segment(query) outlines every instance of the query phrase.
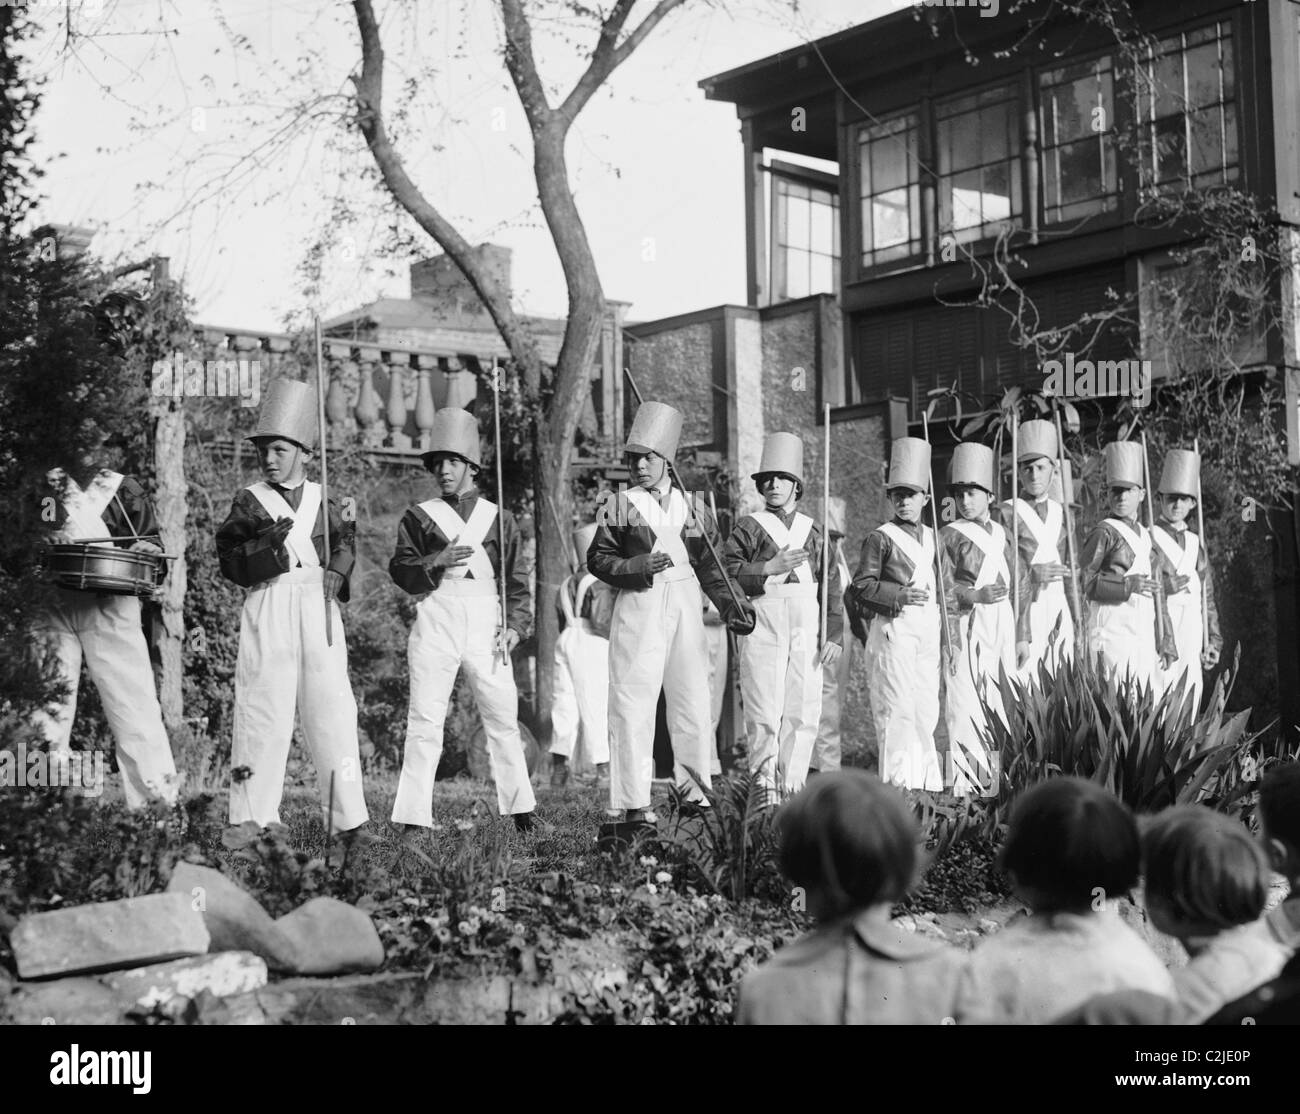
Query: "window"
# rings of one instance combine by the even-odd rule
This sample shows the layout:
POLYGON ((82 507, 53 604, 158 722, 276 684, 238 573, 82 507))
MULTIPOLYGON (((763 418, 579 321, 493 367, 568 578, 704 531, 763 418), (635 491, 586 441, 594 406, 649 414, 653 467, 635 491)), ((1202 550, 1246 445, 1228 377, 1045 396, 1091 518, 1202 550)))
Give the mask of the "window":
POLYGON ((862 235, 862 266, 869 267, 919 254, 921 249, 921 229, 917 151, 918 123, 913 113, 861 128, 858 132, 862 235))
POLYGON ((1236 178, 1238 166, 1238 142, 1235 100, 1235 76, 1229 25, 1225 22, 1174 36, 1159 43, 1139 70, 1137 86, 1140 131, 1141 183, 1145 190, 1184 190, 1224 184, 1236 178))
POLYGON ((1039 77, 1041 122, 1043 211, 1045 223, 1072 221, 1117 209, 1118 180, 1114 141, 1114 96, 1112 62, 1108 57, 1042 72, 1039 77))
POLYGON ((773 244, 774 248, 772 260, 774 299, 778 301, 800 298, 819 293, 835 293, 839 288, 839 198, 835 190, 819 188, 801 181, 774 174, 773 244))
POLYGON ((1013 86, 1006 86, 936 104, 938 151, 940 236, 951 235, 959 242, 968 242, 996 234, 1000 225, 1017 219, 1022 212, 1018 99, 1013 86))

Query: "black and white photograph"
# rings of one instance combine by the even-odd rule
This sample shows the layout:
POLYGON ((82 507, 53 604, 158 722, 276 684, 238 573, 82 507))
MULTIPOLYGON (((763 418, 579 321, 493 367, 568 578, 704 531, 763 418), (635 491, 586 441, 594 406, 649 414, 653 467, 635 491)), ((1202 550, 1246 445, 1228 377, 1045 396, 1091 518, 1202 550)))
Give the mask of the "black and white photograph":
MULTIPOLYGON (((82 1086, 173 1098, 201 1059, 309 1065, 321 1098, 343 1100, 328 1065, 405 1049, 409 1026, 879 1026, 870 1066, 923 1085, 930 1065, 1038 1079, 1052 1050, 1073 1049, 1063 1095, 1250 1091, 1293 1071, 1269 1028, 1300 1023, 1300 11, 1295 0, 12 0, 0 0, 0 577, 0 1021, 25 1042, 20 1083, 32 1098, 82 1086), (964 1029, 917 1043, 912 1025, 964 1029)), ((574 1051, 626 1091, 628 1051, 537 1044, 520 1067, 574 1051)), ((698 1084, 723 1093, 722 1044, 698 1084)), ((315 1098, 278 1076, 264 1096, 315 1098)), ((746 1040, 738 1076, 763 1066, 746 1040)))

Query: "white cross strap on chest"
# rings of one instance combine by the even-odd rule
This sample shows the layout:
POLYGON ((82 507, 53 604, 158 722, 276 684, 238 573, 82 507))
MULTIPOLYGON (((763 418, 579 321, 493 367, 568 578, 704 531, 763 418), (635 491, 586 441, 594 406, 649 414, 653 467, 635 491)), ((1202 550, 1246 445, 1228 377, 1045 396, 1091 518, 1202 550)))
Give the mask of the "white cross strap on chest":
POLYGON ((651 494, 641 487, 626 491, 627 498, 655 539, 652 551, 665 552, 671 559, 674 567, 662 571, 657 577, 673 574, 670 579, 682 576, 684 571, 694 574, 681 532, 686 520, 687 506, 685 500, 675 488, 671 489, 669 507, 665 510, 651 494))
POLYGON ((1133 563, 1127 571, 1127 575, 1151 576, 1151 539, 1144 530, 1141 535, 1136 533, 1123 521, 1113 518, 1106 518, 1104 522, 1115 531, 1135 555, 1133 563))
POLYGON ((472 579, 490 582, 495 580, 495 573, 482 543, 497 515, 496 504, 479 497, 468 520, 462 520, 457 512, 446 502, 440 499, 431 500, 418 504, 448 540, 448 545, 472 546, 473 551, 466 565, 447 567, 442 574, 444 579, 463 579, 472 574, 472 579))
POLYGON ((309 481, 304 481, 302 498, 296 512, 281 494, 264 481, 254 484, 248 489, 274 521, 282 517, 290 517, 294 524, 285 540, 284 544, 295 564, 304 568, 319 568, 321 563, 312 540, 312 534, 321 503, 321 489, 319 485, 309 481))
POLYGON ((1010 572, 1005 556, 1006 532, 998 523, 991 523, 991 532, 986 532, 975 522, 963 520, 952 523, 954 530, 972 542, 985 555, 973 586, 977 589, 996 583, 999 574, 1006 584, 1010 584, 1010 572))
MULTIPOLYGON (((95 476, 84 491, 70 477, 66 477, 62 501, 67 517, 64 529, 74 542, 89 538, 103 538, 112 534, 103 517, 104 512, 116 494, 124 477, 120 474, 104 470, 95 476)), ((96 542, 100 546, 112 548, 112 542, 96 542)))
POLYGON ((585 573, 579 580, 575 595, 574 610, 576 616, 581 617, 583 604, 587 595, 593 586, 599 581, 592 573, 585 573))
POLYGON ((1189 531, 1182 531, 1186 546, 1180 547, 1175 539, 1165 529, 1157 527, 1153 532, 1153 537, 1173 568, 1176 575, 1185 575, 1199 579, 1196 572, 1199 549, 1199 536, 1189 531))
MULTIPOLYGON (((790 527, 786 527, 775 514, 767 511, 759 511, 752 516, 768 535, 779 550, 786 547, 805 549, 813 522, 809 516, 799 513, 794 514, 790 527)), ((815 582, 810 561, 806 559, 792 571, 797 583, 810 584, 815 582)), ((785 583, 790 573, 777 573, 766 577, 765 586, 772 587, 785 583)))
POLYGON ((1014 504, 1017 517, 1023 522, 1036 543, 1037 548, 1031 560, 1031 564, 1060 564, 1059 544, 1063 523, 1063 508, 1054 500, 1047 500, 1047 518, 1043 519, 1028 501, 1018 498, 1014 504))
POLYGON ((934 548, 933 531, 926 527, 922 528, 922 540, 918 541, 891 521, 879 527, 881 531, 914 567, 909 581, 910 585, 933 590, 935 586, 934 571, 934 548))

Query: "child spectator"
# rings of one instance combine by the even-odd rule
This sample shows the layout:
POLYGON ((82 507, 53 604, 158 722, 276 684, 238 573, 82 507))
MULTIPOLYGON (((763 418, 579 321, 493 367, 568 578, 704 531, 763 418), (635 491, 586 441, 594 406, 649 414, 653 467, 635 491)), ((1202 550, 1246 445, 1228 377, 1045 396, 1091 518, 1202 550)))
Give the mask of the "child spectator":
POLYGON ((1203 806, 1193 805, 1167 809, 1145 826, 1143 841, 1146 907, 1156 929, 1180 940, 1191 961, 1172 976, 1183 1023, 1199 1024, 1226 1004, 1276 976, 1286 962, 1287 952, 1271 935, 1261 917, 1267 900, 1268 869, 1264 854, 1242 825, 1203 806))
POLYGON ((1290 888, 1289 898, 1267 915, 1266 920, 1276 940, 1293 954, 1300 948, 1300 763, 1290 762, 1273 768, 1261 781, 1259 808, 1265 844, 1272 868, 1286 878, 1290 888))
POLYGON ((1300 1024, 1300 957, 1296 954, 1300 943, 1300 763, 1290 762, 1272 769, 1261 781, 1259 809, 1266 848, 1273 868, 1287 878, 1291 892, 1289 898, 1266 915, 1265 921, 1275 941, 1290 952, 1291 958, 1279 976, 1226 1006, 1208 1020, 1207 1024, 1240 1025, 1247 1017, 1255 1024, 1300 1024))
POLYGON ((961 995, 958 1018, 962 1022, 1043 1024, 1073 1010, 1096 995, 1124 989, 1144 990, 1170 999, 1173 995, 1172 979, 1154 952, 1120 919, 1115 904, 1138 880, 1141 850, 1136 824, 1129 808, 1095 783, 1075 777, 1056 777, 1028 789, 1017 803, 1000 860, 1020 899, 1028 905, 1032 915, 999 931, 975 949, 961 995))
POLYGON ((904 895, 915 880, 919 827, 900 793, 864 770, 848 769, 821 774, 790 800, 778 812, 779 862, 783 873, 806 893, 807 908, 819 926, 785 947, 742 981, 737 1016, 739 1024, 938 1024, 953 1016, 964 960, 958 952, 908 932, 890 921, 890 906, 904 895))

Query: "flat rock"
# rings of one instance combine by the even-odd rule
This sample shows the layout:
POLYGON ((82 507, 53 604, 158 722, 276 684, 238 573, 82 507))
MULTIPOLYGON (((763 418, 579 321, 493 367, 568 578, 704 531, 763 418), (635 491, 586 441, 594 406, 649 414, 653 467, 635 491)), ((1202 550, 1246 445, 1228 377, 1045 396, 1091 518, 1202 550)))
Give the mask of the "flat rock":
POLYGON ((122 1005, 117 995, 97 979, 90 977, 75 977, 34 984, 20 985, 1 1007, 4 1021, 9 1024, 28 1025, 112 1025, 122 1022, 122 1005))
POLYGON ((26 979, 114 970, 207 953, 210 938, 201 913, 194 909, 190 897, 180 893, 164 893, 23 916, 9 937, 20 977, 26 979))
POLYGON ((170 1002, 174 998, 196 998, 205 991, 218 998, 254 991, 267 985, 268 975, 267 964, 263 958, 250 952, 227 951, 214 954, 188 958, 106 975, 101 980, 129 1007, 170 1002))
POLYGON ((169 892, 184 893, 200 912, 211 937, 209 952, 249 951, 263 958, 270 969, 279 972, 296 972, 299 968, 298 955, 292 940, 256 900, 237 884, 215 869, 181 861, 176 865, 167 888, 169 892))
POLYGON ((275 924, 291 942, 297 962, 297 973, 307 975, 326 975, 373 971, 379 968, 384 960, 383 946, 373 922, 367 914, 343 901, 327 897, 318 897, 278 919, 275 924))

